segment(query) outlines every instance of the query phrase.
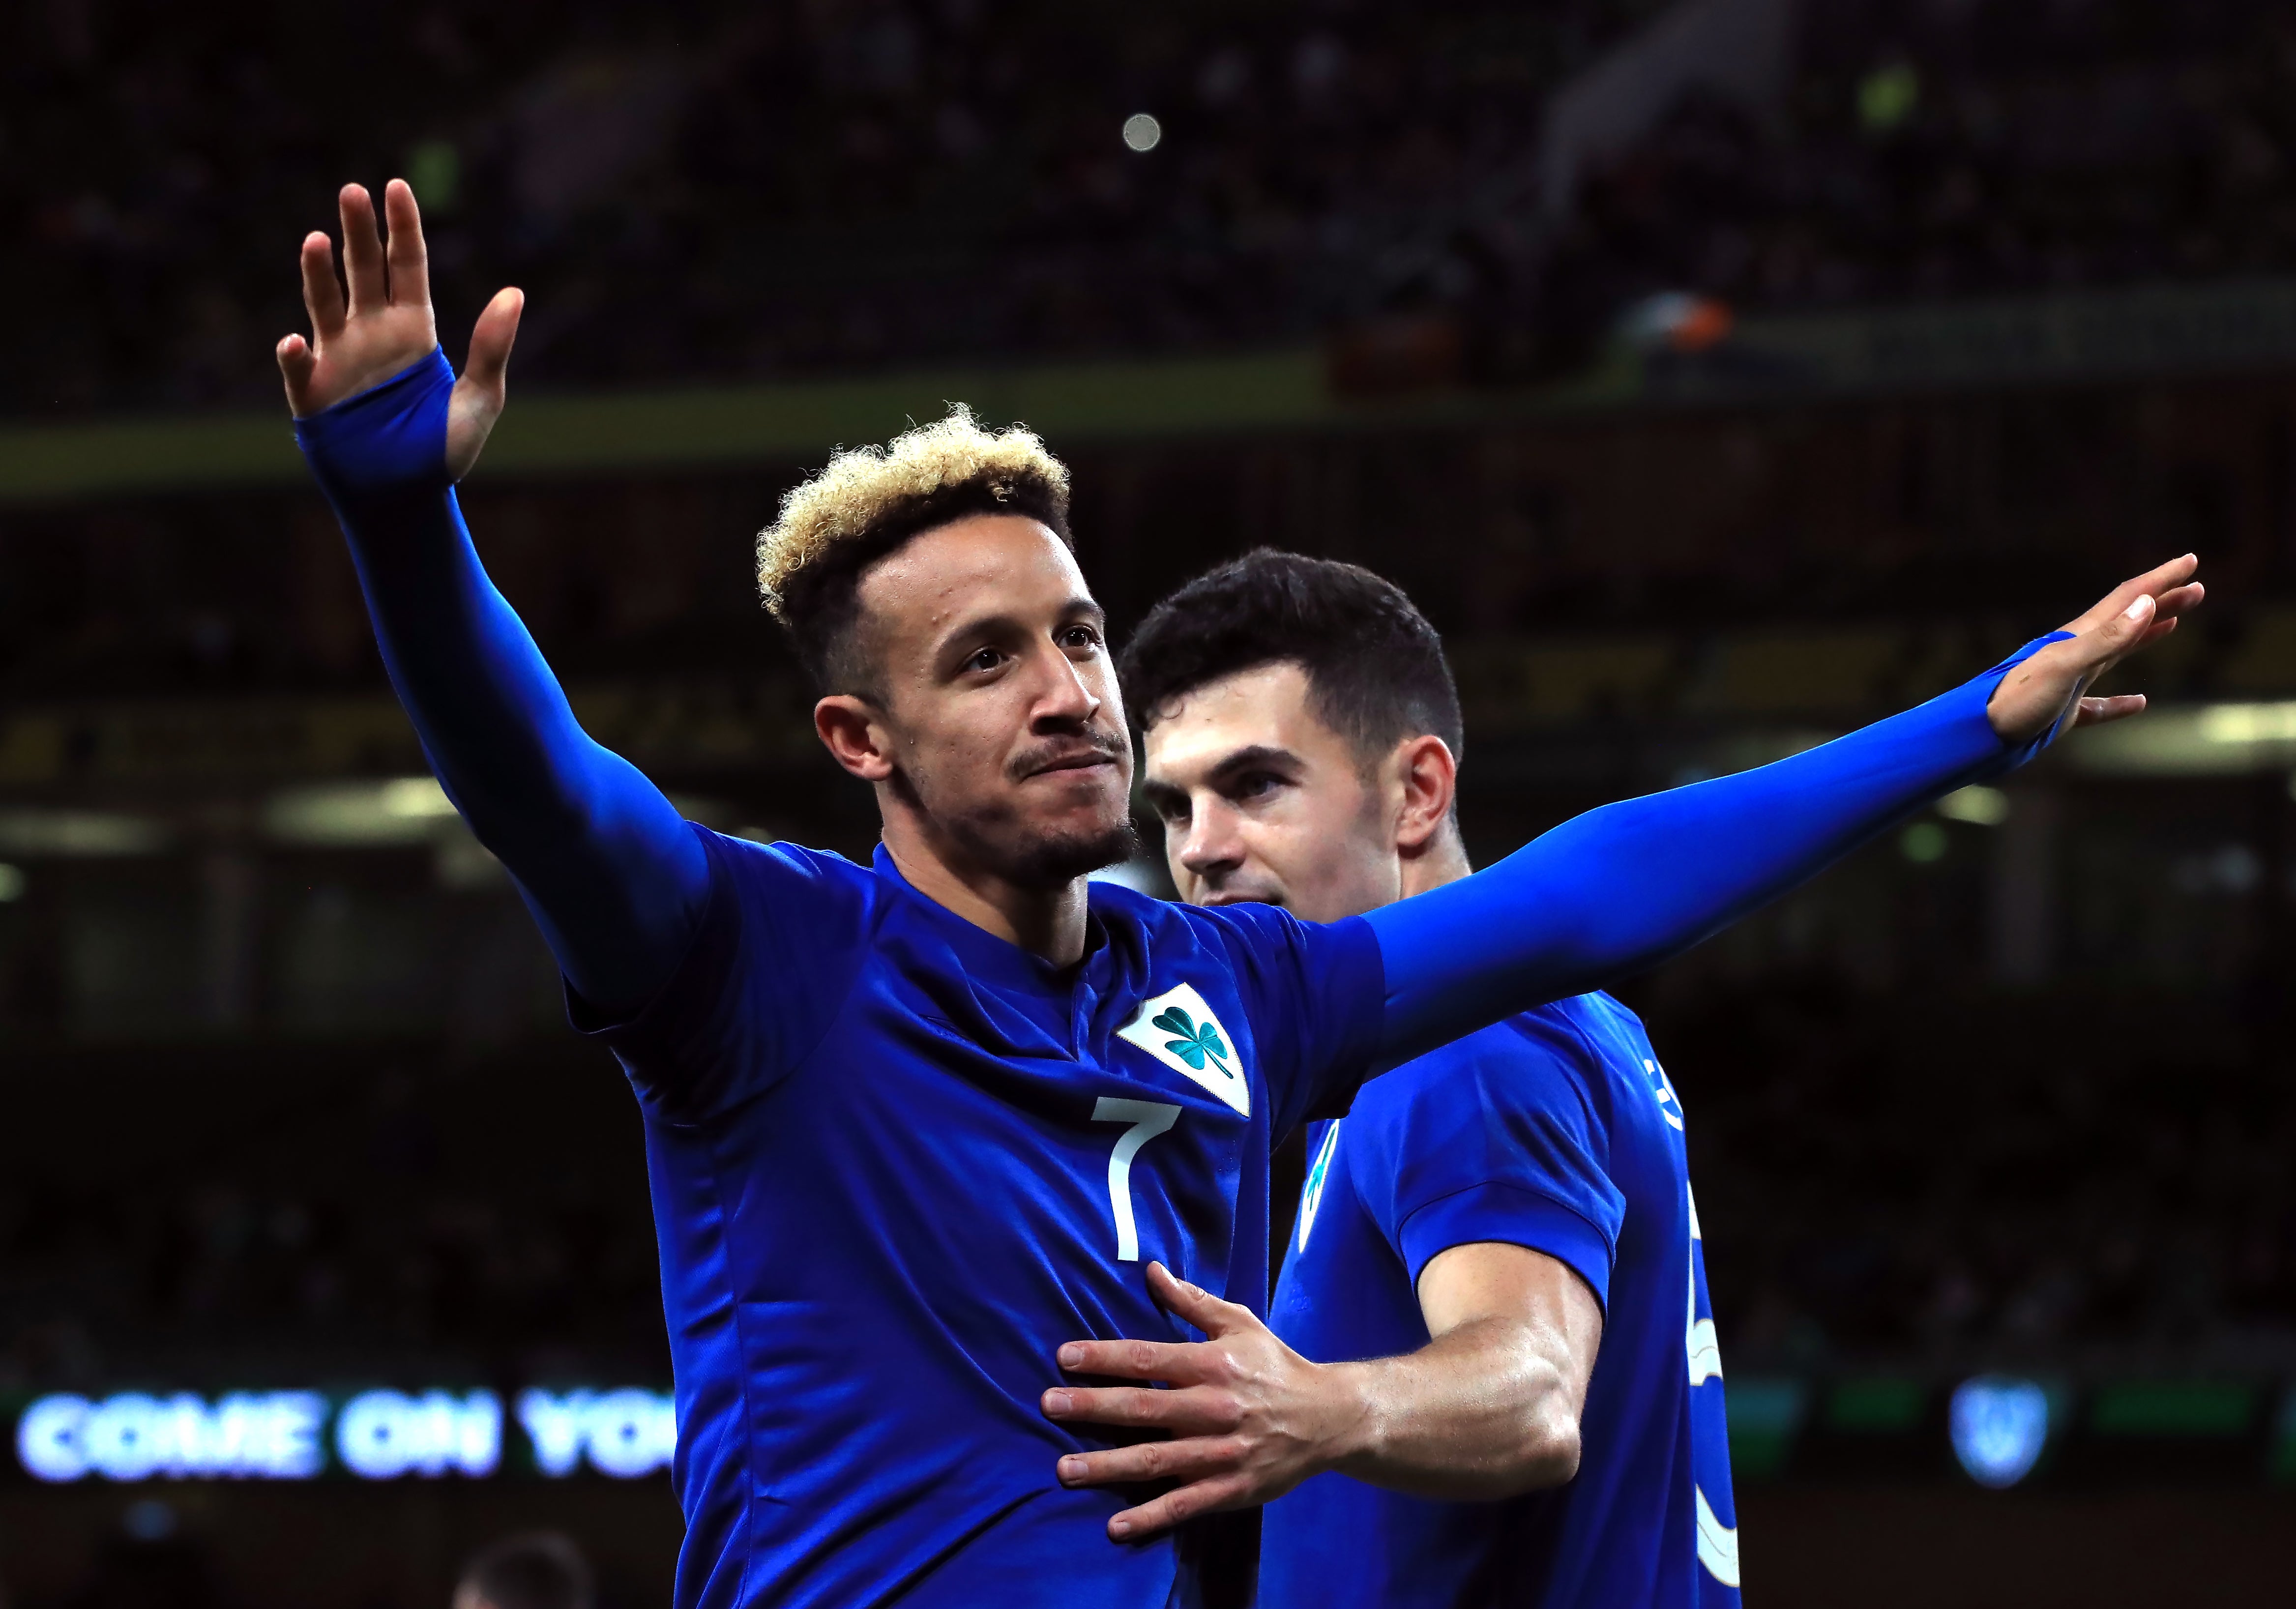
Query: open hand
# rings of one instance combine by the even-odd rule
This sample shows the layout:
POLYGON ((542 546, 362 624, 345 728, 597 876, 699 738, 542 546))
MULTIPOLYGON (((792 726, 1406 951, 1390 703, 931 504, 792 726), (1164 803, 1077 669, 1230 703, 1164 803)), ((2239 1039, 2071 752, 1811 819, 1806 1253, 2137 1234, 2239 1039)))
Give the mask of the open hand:
POLYGON ((1055 1474, 1064 1487, 1177 1482, 1160 1497, 1112 1516, 1107 1529, 1111 1539, 1133 1540, 1207 1512, 1265 1504, 1339 1462, 1368 1411, 1348 1366, 1316 1366, 1291 1350, 1245 1307, 1218 1300, 1152 1261, 1146 1277, 1161 1304, 1207 1334, 1203 1342, 1077 1342, 1061 1346, 1057 1362, 1065 1372, 1166 1382, 1173 1389, 1058 1387, 1043 1393, 1042 1411, 1059 1423, 1086 1422, 1164 1430, 1171 1438, 1061 1457, 1055 1474))
MULTIPOLYGON (((301 282, 314 336, 289 335, 275 349, 291 411, 304 418, 391 378, 426 356, 439 343, 427 280, 427 257, 415 197, 404 180, 394 179, 386 186, 387 252, 370 195, 362 185, 345 185, 339 196, 348 301, 335 275, 332 244, 322 231, 308 234, 300 248, 301 282)), ((464 372, 454 388, 449 405, 447 467, 455 480, 469 472, 505 402, 505 368, 522 308, 522 291, 504 288, 484 308, 474 329, 464 372)))
POLYGON ((2198 558, 2189 554, 2123 583, 2063 628, 2075 636, 2041 648, 2007 674, 1988 702, 1988 715, 1997 734, 2009 743, 2022 743, 2043 734, 2070 711, 2064 729, 2119 719, 2142 711, 2147 704, 2143 694, 2086 697, 2087 689, 2124 658, 2174 631, 2180 617, 2202 602, 2205 589, 2193 579, 2198 558))

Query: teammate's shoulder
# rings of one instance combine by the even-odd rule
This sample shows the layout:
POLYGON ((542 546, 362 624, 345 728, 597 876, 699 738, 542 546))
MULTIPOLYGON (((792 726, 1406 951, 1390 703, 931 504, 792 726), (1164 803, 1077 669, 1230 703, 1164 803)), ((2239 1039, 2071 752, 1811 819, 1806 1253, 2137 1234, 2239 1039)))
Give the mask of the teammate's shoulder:
POLYGON ((1443 1080, 1462 1072, 1500 1083, 1551 1079, 1557 1073, 1581 1078, 1598 1076, 1617 1035, 1609 1013, 1624 1010, 1606 997, 1589 995, 1562 998, 1521 1012, 1425 1054, 1406 1068, 1418 1080, 1443 1080))
POLYGON ((1599 990, 1556 1001, 1537 1009, 1538 1013, 1549 1014, 1549 1020, 1559 1025, 1567 1024, 1574 1030, 1593 1039, 1598 1046, 1617 1036, 1638 1043, 1647 1038, 1647 1030, 1639 1015, 1608 992, 1599 990))

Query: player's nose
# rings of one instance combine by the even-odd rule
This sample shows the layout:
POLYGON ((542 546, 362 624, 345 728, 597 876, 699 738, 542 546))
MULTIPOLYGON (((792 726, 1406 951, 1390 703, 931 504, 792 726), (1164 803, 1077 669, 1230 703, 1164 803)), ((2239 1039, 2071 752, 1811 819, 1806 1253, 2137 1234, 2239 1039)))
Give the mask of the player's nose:
POLYGON ((1177 857, 1182 866, 1193 876, 1209 879, 1234 869, 1244 859, 1233 811, 1216 800, 1196 800, 1177 857))
POLYGON ((1103 702, 1077 663, 1055 647, 1038 655, 1038 687, 1032 714, 1033 724, 1039 728, 1062 729, 1087 724, 1099 713, 1103 702))

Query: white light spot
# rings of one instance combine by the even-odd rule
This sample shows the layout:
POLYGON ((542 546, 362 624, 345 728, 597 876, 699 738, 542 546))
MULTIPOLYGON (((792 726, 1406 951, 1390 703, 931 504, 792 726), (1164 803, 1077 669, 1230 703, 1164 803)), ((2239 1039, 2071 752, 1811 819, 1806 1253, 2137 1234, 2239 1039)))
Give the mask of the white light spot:
POLYGON ((1935 807, 1939 814, 1950 819, 1983 826, 1996 826, 2006 820, 2011 811, 2011 802, 2007 794, 1997 789, 1973 784, 1957 790, 1939 800, 1935 807))
POLYGON ((1144 153, 1155 148, 1161 139, 1161 128, 1159 120, 1152 115, 1143 112, 1129 116, 1122 125, 1121 135, 1124 144, 1134 152, 1144 153))

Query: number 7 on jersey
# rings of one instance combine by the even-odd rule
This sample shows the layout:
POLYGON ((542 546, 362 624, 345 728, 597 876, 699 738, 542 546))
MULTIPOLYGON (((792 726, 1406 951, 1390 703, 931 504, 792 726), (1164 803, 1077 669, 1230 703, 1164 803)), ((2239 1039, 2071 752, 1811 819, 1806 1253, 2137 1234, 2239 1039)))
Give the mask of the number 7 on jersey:
POLYGON ((1169 1130, 1183 1109, 1176 1104, 1103 1097, 1096 1101, 1092 1120, 1096 1122, 1119 1122, 1130 1125, 1117 1139, 1109 1162, 1108 1183, 1111 1209, 1117 1231, 1119 1260, 1138 1261, 1139 1247, 1129 1182, 1132 1162, 1146 1142, 1169 1130))

